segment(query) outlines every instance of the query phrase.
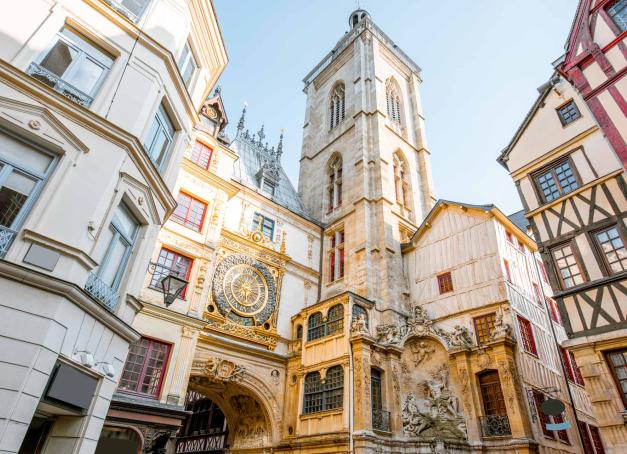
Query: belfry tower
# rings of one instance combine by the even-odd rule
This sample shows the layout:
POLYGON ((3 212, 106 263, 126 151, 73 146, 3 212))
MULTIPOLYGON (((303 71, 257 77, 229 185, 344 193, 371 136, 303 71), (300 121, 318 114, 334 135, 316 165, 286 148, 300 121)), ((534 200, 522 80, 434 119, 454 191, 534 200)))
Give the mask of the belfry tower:
POLYGON ((351 291, 376 303, 382 309, 403 310, 407 295, 402 271, 401 244, 423 219, 434 203, 429 161, 419 89, 421 81, 419 68, 372 20, 368 12, 358 9, 349 18, 350 29, 304 79, 307 98, 299 183, 299 195, 310 213, 325 224, 323 279, 321 299, 346 291, 351 291))

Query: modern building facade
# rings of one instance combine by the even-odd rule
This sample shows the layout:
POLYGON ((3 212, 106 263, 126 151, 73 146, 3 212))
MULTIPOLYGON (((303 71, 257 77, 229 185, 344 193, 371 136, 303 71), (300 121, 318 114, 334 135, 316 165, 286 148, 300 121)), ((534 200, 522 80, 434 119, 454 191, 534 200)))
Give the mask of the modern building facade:
POLYGON ((557 62, 555 74, 548 83, 539 88, 539 97, 499 160, 508 170, 518 189, 527 218, 532 226, 569 338, 565 345, 574 355, 593 405, 594 415, 598 422, 605 450, 592 440, 587 441, 587 452, 623 452, 627 449, 625 363, 627 344, 627 303, 625 297, 625 230, 624 221, 626 209, 624 172, 626 131, 624 103, 625 90, 625 22, 627 2, 583 2, 579 5, 565 56, 557 62))
POLYGON ((10 453, 94 453, 131 343, 138 341, 139 333, 130 326, 142 306, 138 298, 160 227, 176 207, 173 191, 182 157, 201 106, 228 61, 211 1, 144 0, 130 1, 31 0, 12 4, 0 18, 0 264, 0 451, 10 453))
POLYGON ((132 326, 142 337, 131 348, 100 439, 102 452, 240 453, 417 453, 512 452, 583 453, 576 427, 557 433, 546 430, 545 423, 580 420, 596 438, 596 422, 574 359, 556 343, 567 337, 547 283, 537 265, 536 248, 519 216, 512 221, 491 205, 475 206, 434 199, 419 91, 421 71, 372 20, 366 11, 357 10, 349 17, 349 29, 332 51, 305 77, 306 110, 298 192, 292 187, 281 165, 282 137, 270 148, 263 127, 253 134, 246 128, 245 109, 230 140, 224 130, 228 122, 218 90, 202 106, 174 189, 178 206, 160 233, 139 298, 143 305, 132 326), (162 276, 173 273, 189 282, 180 298, 167 307, 157 286, 162 276), (556 397, 567 403, 566 412, 551 419, 538 409, 547 397, 556 397), (570 369, 561 369, 560 354, 567 358, 570 369))

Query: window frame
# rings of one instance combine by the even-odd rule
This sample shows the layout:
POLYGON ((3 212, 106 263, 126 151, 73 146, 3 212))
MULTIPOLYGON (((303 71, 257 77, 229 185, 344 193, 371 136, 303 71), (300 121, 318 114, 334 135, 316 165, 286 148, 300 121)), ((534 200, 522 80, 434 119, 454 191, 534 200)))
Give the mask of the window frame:
POLYGON ((436 275, 438 286, 439 294, 442 295, 454 292, 454 287, 452 279, 452 271, 445 271, 447 272, 440 273, 436 275))
POLYGON ((124 201, 120 201, 114 210, 108 228, 112 230, 113 234, 106 248, 101 262, 96 271, 96 276, 106 284, 102 277, 103 274, 109 264, 116 242, 121 239, 125 245, 125 251, 114 277, 112 284, 110 285, 110 289, 116 291, 120 288, 124 273, 125 273, 137 239, 141 225, 137 218, 132 212, 128 206, 124 201), (118 209, 125 211, 128 216, 135 221, 135 228, 131 238, 128 237, 123 233, 120 224, 116 225, 118 221, 115 215, 118 209))
POLYGON ((309 315, 307 319, 307 342, 312 342, 330 336, 344 334, 344 305, 340 303, 332 306, 327 309, 326 316, 323 315, 322 311, 317 311, 309 315), (333 309, 338 311, 338 317, 331 318, 333 309), (315 325, 310 321, 317 320, 315 325))
POLYGON ((198 140, 195 140, 194 144, 191 149, 188 155, 188 159, 195 164, 201 168, 209 170, 213 158, 214 150, 213 148, 198 140), (206 156, 205 151, 208 151, 207 161, 206 165, 201 164, 202 160, 202 157, 206 156), (196 152, 197 146, 201 149, 199 152, 196 152), (193 156, 197 153, 197 157, 193 156))
POLYGON ((338 127, 346 118, 345 113, 346 90, 344 82, 338 81, 333 86, 330 92, 329 105, 329 131, 331 131, 338 127))
POLYGON ((619 274, 627 271, 627 267, 621 271, 614 272, 607 256, 597 235, 615 228, 624 247, 627 251, 626 243, 627 244, 626 240, 627 236, 623 228, 621 227, 622 223, 617 223, 615 224, 607 225, 591 232, 590 235, 592 242, 596 251, 600 257, 601 267, 607 277, 619 274))
POLYGON ((186 88, 189 89, 199 68, 198 60, 194 53, 193 47, 190 41, 189 36, 185 41, 185 42, 180 51, 176 61, 176 65, 186 88), (188 66, 191 62, 192 69, 186 81, 185 74, 186 70, 187 72, 188 66), (183 57, 184 61, 180 62, 183 57), (187 53, 184 52, 187 50, 187 53))
MULTIPOLYGON (((620 35, 626 31, 627 31, 627 22, 622 25, 618 23, 615 19, 616 14, 613 15, 610 11, 622 1, 626 0, 617 0, 612 2, 608 2, 608 4, 604 6, 605 12, 613 27, 609 24, 611 28, 616 28, 612 31, 618 35, 620 35)), ((627 10, 627 1, 623 7, 627 10)))
POLYGON ((269 241, 274 241, 274 238, 276 223, 273 219, 264 215, 257 211, 255 211, 253 217, 252 230, 255 231, 259 228, 259 218, 261 218, 261 232, 265 237, 269 239, 269 241), (265 235, 266 222, 271 223, 271 231, 269 236, 265 235))
POLYGON ((146 336, 142 336, 138 342, 145 340, 149 342, 149 346, 144 357, 141 370, 133 390, 125 389, 121 389, 122 380, 128 360, 128 356, 132 353, 130 347, 125 361, 117 388, 118 391, 125 393, 142 396, 154 399, 159 399, 162 389, 163 383, 167 374, 173 346, 172 344, 161 340, 146 336), (159 344, 165 347, 164 358, 158 383, 156 385, 154 394, 137 391, 146 376, 146 369, 148 368, 147 361, 153 345, 159 344))
POLYGON ((146 0, 145 4, 139 13, 140 14, 136 14, 125 6, 123 4, 123 0, 104 0, 110 7, 120 14, 125 17, 132 22, 136 24, 140 22, 146 12, 148 8, 152 2, 152 0, 146 0))
POLYGON ((537 344, 535 340, 535 336, 534 332, 533 325, 529 320, 520 315, 517 315, 517 319, 519 327, 519 331, 521 338, 524 351, 529 354, 539 359, 537 344))
MULTIPOLYGON (((576 150, 572 150, 567 155, 560 157, 535 171, 530 175, 535 190, 541 205, 552 203, 574 192, 582 187, 582 180, 571 157, 571 156, 576 150), (556 168, 564 164, 567 163, 578 186, 569 192, 564 192, 555 171, 556 168), (560 195, 554 199, 548 200, 542 189, 538 178, 549 172, 550 171, 556 187, 560 195)), ((580 146, 577 150, 581 148, 580 146)))
MULTIPOLYGON (((622 355, 627 354, 627 348, 623 348, 621 349, 616 349, 604 352, 604 357, 611 374, 613 378, 616 389, 621 398, 621 402, 622 401, 625 408, 623 409, 627 410, 627 392, 622 391, 621 383, 621 379, 619 378, 614 366, 611 360, 610 355, 622 352, 626 352, 622 355)), ((626 371, 627 373, 627 360, 624 361, 626 371)), ((623 381, 627 382, 627 378, 623 381)))
POLYGON ((561 123, 562 127, 566 127, 580 119, 582 116, 578 106, 572 98, 559 106, 555 110, 557 115, 561 123), (569 121, 562 115, 562 110, 566 108, 571 105, 574 106, 574 109, 577 115, 576 118, 569 121))
MULTIPOLYGON (((323 382, 319 371, 313 371, 306 374, 303 380, 303 402, 301 416, 309 415, 329 411, 339 410, 343 409, 345 374, 344 369, 342 365, 333 365, 326 370, 325 379, 323 382), (317 375, 318 379, 315 390, 308 390, 307 377, 314 377, 317 375), (328 378, 337 370, 339 379, 336 383, 332 383, 328 378), (314 396, 317 398, 313 401, 320 404, 307 406, 308 400, 308 396, 314 396), (341 390, 341 398, 337 401, 338 405, 333 405, 338 390, 341 390)), ((310 401, 314 399, 309 398, 310 401)))
MULTIPOLYGON (((174 255, 172 259, 173 265, 178 258, 188 259, 189 263, 184 276, 178 276, 189 282, 194 263, 194 259, 186 255, 180 253, 172 249, 162 245, 156 260, 155 264, 171 272, 176 270, 173 268, 168 268, 163 264, 159 262, 164 251, 174 255)), ((159 291, 163 290, 159 286, 163 277, 168 276, 161 274, 159 278, 154 278, 157 273, 156 268, 150 279, 149 287, 159 291)), ((178 297, 179 299, 186 300, 186 293, 189 286, 186 285, 180 293, 178 297)))
POLYGON ((496 318, 496 312, 492 312, 473 317, 473 325, 478 346, 479 345, 483 345, 490 341, 490 339, 494 331, 496 318), (485 321, 486 328, 479 327, 477 322, 480 321, 485 321), (486 331, 485 337, 480 335, 480 331, 486 331))
POLYGON ((411 211, 411 184, 407 167, 408 167, 407 163, 403 155, 399 152, 395 152, 393 156, 393 169, 395 192, 396 202, 408 211, 411 211))
POLYGON ((575 288, 588 282, 588 277, 585 269, 582 265, 582 261, 575 240, 571 239, 552 246, 549 249, 549 253, 551 257, 553 267, 554 267, 561 290, 566 290, 575 288), (570 247, 583 282, 570 286, 566 286, 559 266, 557 262, 558 259, 555 256, 554 251, 565 248, 566 247, 570 247))
POLYGON ((343 161, 341 155, 336 155, 331 160, 328 166, 327 173, 328 171, 328 186, 327 190, 329 207, 328 206, 327 214, 342 206, 342 194, 343 172, 343 161))
POLYGON ((536 414, 538 415, 538 419, 542 434, 545 438, 553 440, 557 439, 555 431, 547 430, 546 425, 551 423, 551 416, 541 411, 541 407, 542 403, 547 400, 545 394, 536 389, 532 389, 533 400, 536 407, 536 414))
MULTIPOLYGON (((54 75, 59 80, 76 90, 86 95, 91 99, 85 107, 89 108, 93 102, 107 76, 115 62, 116 58, 84 34, 67 24, 64 24, 60 30, 56 32, 50 43, 32 61, 33 63, 54 75), (78 52, 78 56, 66 69, 62 75, 58 75, 42 65, 43 60, 47 58, 50 53, 59 41, 63 42, 69 47, 78 52), (68 81, 78 70, 87 59, 103 70, 98 79, 94 84, 89 93, 83 91, 68 81), (107 59, 111 61, 107 63, 105 60, 107 59)), ((45 84, 58 93, 64 94, 53 86, 45 84)), ((58 82, 54 84, 56 86, 58 82)))
POLYGON ((330 233, 328 236, 330 243, 328 264, 329 262, 329 283, 333 283, 339 281, 345 277, 345 240, 346 242, 344 228, 342 227, 330 233))
POLYGON ((204 229, 204 221, 205 221, 208 209, 208 204, 204 201, 184 191, 179 191, 179 194, 177 196, 177 208, 178 206, 178 198, 182 196, 189 197, 191 200, 191 202, 200 202, 204 207, 202 216, 199 222, 198 228, 192 227, 193 224, 188 225, 189 214, 191 210, 191 203, 186 212, 186 216, 183 220, 183 222, 179 222, 179 216, 175 217, 176 209, 172 212, 169 219, 176 223, 196 232, 201 233, 204 229))
POLYGON ((507 281, 508 282, 513 284, 511 268, 510 269, 510 264, 509 260, 505 259, 503 259, 503 264, 505 272, 505 277, 507 281))
POLYGON ((52 158, 51 159, 44 173, 41 173, 28 168, 22 164, 11 160, 7 157, 0 155, 0 188, 3 188, 3 183, 10 175, 14 171, 20 174, 24 174, 29 177, 37 180, 32 191, 16 216, 12 221, 10 226, 2 226, 15 231, 20 229, 42 192, 44 187, 49 180, 57 165, 60 159, 59 155, 51 152, 46 149, 0 127, 0 135, 4 135, 10 139, 19 142, 26 146, 52 158))
POLYGON ((149 159, 155 166, 160 173, 168 160, 173 147, 177 131, 176 126, 163 101, 159 105, 154 115, 148 131, 148 135, 143 143, 143 146, 149 159), (153 155, 156 150, 152 148, 156 145, 156 140, 159 136, 159 132, 163 132, 166 137, 168 144, 159 161, 153 155), (147 144, 148 140, 150 140, 150 144, 147 144), (152 134, 153 128, 156 128, 152 134))

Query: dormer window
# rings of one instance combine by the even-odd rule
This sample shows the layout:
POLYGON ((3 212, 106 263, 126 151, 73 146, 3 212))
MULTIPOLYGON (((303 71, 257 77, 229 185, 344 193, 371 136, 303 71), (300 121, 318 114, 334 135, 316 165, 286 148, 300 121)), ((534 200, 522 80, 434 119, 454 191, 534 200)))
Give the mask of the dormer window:
POLYGON ((576 105, 573 100, 571 100, 557 109, 558 115, 563 127, 573 122, 581 117, 581 115, 576 105))
POLYGON ((261 191, 267 195, 271 197, 273 197, 275 193, 276 185, 272 182, 264 178, 261 183, 261 191))

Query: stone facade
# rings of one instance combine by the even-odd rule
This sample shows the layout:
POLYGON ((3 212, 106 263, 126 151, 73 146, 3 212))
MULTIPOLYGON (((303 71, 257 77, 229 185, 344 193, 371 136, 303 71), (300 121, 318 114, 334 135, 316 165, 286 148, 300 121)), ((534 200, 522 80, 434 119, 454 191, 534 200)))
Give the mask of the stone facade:
POLYGON ((574 422, 574 415, 595 425, 586 393, 565 381, 555 340, 565 339, 564 327, 550 318, 550 288, 536 270, 536 247, 529 235, 493 206, 477 206, 434 200, 419 92, 420 69, 376 26, 366 11, 356 10, 350 17, 350 30, 304 80, 307 99, 299 188, 296 193, 281 166, 282 138, 271 148, 263 128, 253 134, 247 129, 244 109, 232 141, 224 133, 227 120, 219 90, 204 102, 174 189, 181 207, 161 230, 140 298, 144 306, 132 325, 143 337, 129 356, 107 425, 152 436, 143 452, 320 453, 435 453, 512 452, 582 453, 575 429, 545 436, 535 396, 559 398, 568 404, 563 418, 574 422), (183 295, 167 307, 157 285, 169 272, 189 282, 183 295), (182 420, 183 408, 192 413, 182 420))

